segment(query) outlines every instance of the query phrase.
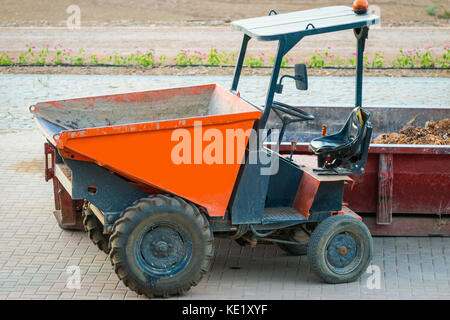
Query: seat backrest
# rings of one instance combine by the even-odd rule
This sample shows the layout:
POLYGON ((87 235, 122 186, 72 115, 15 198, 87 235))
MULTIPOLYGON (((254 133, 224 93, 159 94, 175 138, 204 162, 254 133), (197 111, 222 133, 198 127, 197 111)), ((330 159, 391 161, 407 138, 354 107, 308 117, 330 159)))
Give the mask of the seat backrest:
POLYGON ((344 128, 344 132, 343 133, 349 141, 355 141, 361 138, 365 130, 366 124, 367 126, 367 121, 370 115, 366 111, 359 107, 355 107, 352 111, 350 115, 344 128))

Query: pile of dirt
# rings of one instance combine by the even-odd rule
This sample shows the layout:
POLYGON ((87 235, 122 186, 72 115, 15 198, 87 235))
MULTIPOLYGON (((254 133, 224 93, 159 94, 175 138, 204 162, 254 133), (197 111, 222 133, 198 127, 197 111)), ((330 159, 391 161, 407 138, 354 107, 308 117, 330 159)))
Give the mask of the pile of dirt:
POLYGON ((372 143, 379 144, 409 144, 432 145, 450 145, 450 119, 448 118, 438 121, 430 121, 426 122, 425 127, 418 127, 414 126, 417 116, 410 120, 398 133, 382 134, 373 139, 372 143))

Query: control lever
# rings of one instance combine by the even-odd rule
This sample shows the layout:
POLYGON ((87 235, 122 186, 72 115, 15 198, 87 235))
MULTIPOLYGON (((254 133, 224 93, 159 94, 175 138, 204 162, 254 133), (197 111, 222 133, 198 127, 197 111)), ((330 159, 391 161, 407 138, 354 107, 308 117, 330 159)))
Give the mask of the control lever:
POLYGON ((292 161, 292 159, 294 152, 296 149, 297 142, 295 141, 291 141, 291 150, 290 157, 290 161, 292 161))

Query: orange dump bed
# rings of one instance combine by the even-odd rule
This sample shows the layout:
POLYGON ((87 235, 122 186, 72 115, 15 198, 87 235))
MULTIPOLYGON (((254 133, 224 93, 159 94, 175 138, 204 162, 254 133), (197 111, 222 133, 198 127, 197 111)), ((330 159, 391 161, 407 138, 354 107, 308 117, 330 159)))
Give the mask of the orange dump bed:
POLYGON ((211 216, 223 216, 230 198, 248 140, 248 132, 262 113, 256 108, 229 91, 215 84, 199 86, 114 95, 38 103, 30 109, 40 129, 50 142, 57 147, 62 157, 77 160, 94 162, 129 179, 178 195, 206 208, 211 216))

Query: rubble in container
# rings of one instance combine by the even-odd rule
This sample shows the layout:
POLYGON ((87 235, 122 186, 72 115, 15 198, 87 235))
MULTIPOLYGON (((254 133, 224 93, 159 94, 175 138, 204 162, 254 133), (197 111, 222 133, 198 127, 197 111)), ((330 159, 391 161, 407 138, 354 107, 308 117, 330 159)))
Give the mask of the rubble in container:
POLYGON ((433 120, 426 122, 425 127, 416 127, 415 122, 418 116, 416 116, 407 123, 400 131, 387 134, 382 134, 373 139, 372 143, 377 144, 409 144, 432 145, 450 145, 449 135, 450 137, 450 119, 448 118, 438 121, 433 121, 433 120))

